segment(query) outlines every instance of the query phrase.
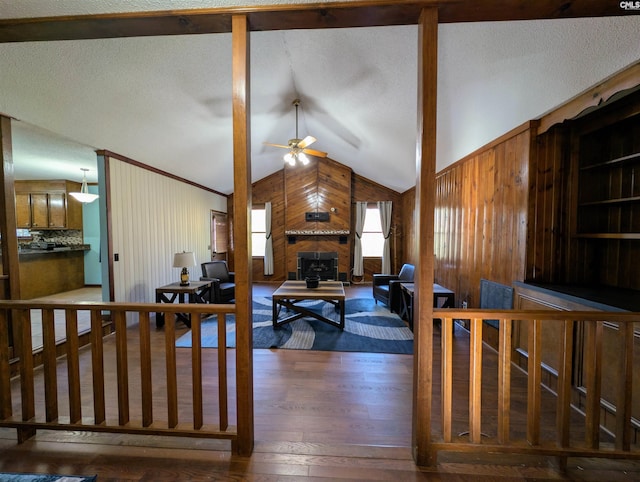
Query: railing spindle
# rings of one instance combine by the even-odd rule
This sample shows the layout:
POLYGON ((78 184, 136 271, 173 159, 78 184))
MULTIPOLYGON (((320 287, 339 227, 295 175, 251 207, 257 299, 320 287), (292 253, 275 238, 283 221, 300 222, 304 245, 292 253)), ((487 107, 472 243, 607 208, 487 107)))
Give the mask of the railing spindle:
POLYGON ((42 310, 43 355, 43 359, 45 395, 46 418, 47 422, 55 421, 58 417, 57 382, 57 374, 56 351, 54 311, 51 309, 42 310))
POLYGON ((441 389, 442 411, 442 428, 443 438, 445 442, 452 442, 452 407, 453 399, 452 395, 453 385, 453 323, 452 318, 447 317, 441 319, 441 349, 442 353, 441 368, 441 389))
POLYGON ((141 312, 139 320, 140 340, 140 356, 141 392, 143 427, 149 427, 153 422, 153 406, 152 395, 153 391, 152 384, 151 356, 150 339, 150 317, 148 312, 141 312))
POLYGON ((178 406, 177 383, 176 353, 175 340, 175 322, 172 315, 170 320, 165 312, 165 323, 164 327, 165 331, 166 380, 167 392, 168 428, 175 428, 178 423, 178 406))
POLYGON ((619 371, 620 375, 620 380, 617 391, 616 410, 616 449, 626 451, 630 451, 633 383, 633 356, 634 334, 634 323, 619 323, 619 333, 622 337, 619 371))
POLYGON ((218 377, 219 385, 218 389, 219 405, 219 427, 222 432, 228 430, 228 398, 227 361, 227 354, 226 319, 226 315, 222 313, 216 316, 217 321, 218 341, 218 377))
POLYGON ((67 364, 67 377, 69 404, 69 415, 71 424, 80 422, 82 418, 81 399, 80 374, 79 353, 79 342, 77 316, 77 310, 65 309, 66 348, 67 364))
POLYGON ((557 444, 561 447, 568 447, 570 443, 571 399, 572 385, 574 335, 574 328, 575 322, 572 320, 564 320, 562 323, 562 335, 559 341, 559 349, 560 365, 558 371, 558 378, 557 411, 556 426, 557 444))
POLYGON ((6 419, 12 416, 11 376, 10 374, 9 351, 9 331, 8 327, 9 323, 8 311, 4 309, 0 311, 0 419, 6 419))
POLYGON ((508 445, 510 437, 511 382, 512 320, 503 318, 499 320, 499 342, 498 365, 498 428, 497 435, 499 443, 508 445))
MULTIPOLYGON (((18 355, 20 359, 21 408, 22 412, 22 421, 28 421, 34 419, 35 415, 35 388, 32 349, 32 335, 30 311, 26 309, 13 310, 13 316, 17 323, 16 338, 18 341, 18 355)), ((31 437, 35 434, 35 429, 26 428, 22 428, 18 430, 18 442, 22 443, 31 437)))
POLYGON ((469 397, 469 435, 471 443, 481 443, 482 383, 482 329, 483 319, 474 317, 471 321, 470 348, 469 397))
POLYGON ((527 428, 527 441, 532 445, 538 445, 540 441, 541 396, 541 319, 529 320, 528 327, 528 375, 527 428))
POLYGON ((21 400, 22 410, 22 420, 25 421, 32 419, 35 415, 35 402, 34 395, 35 389, 34 380, 32 350, 32 334, 30 313, 28 309, 14 310, 15 317, 17 320, 17 335, 19 347, 18 355, 20 359, 21 400))
POLYGON ((602 345, 603 323, 600 321, 586 321, 585 371, 585 386, 587 391, 586 400, 585 440, 587 447, 594 449, 599 448, 600 416, 601 392, 602 358, 602 345))
POLYGON ((129 407, 129 391, 128 368, 127 345, 126 312, 119 310, 114 312, 114 319, 116 339, 116 356, 118 387, 118 419, 120 425, 125 425, 130 422, 129 407))
POLYGON ((192 313, 191 315, 192 359, 192 390, 193 396, 192 400, 193 408, 193 427, 197 430, 203 427, 203 405, 202 382, 202 368, 201 325, 201 320, 198 314, 192 313))
POLYGON ((92 366, 93 399, 94 409, 94 422, 98 425, 104 423, 106 419, 105 396, 104 363, 101 311, 94 308, 91 312, 91 344, 92 366))

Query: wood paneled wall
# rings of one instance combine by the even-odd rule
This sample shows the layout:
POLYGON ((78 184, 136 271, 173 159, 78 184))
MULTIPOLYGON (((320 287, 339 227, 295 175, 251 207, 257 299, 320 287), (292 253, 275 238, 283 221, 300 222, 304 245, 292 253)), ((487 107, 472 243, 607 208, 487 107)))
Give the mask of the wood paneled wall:
POLYGON ((566 257, 567 249, 566 221, 569 192, 567 158, 569 136, 566 127, 557 126, 537 137, 535 144, 536 154, 531 156, 529 210, 531 218, 529 222, 529 239, 527 249, 526 279, 533 281, 551 283, 559 282, 565 277, 562 261, 566 257))
MULTIPOLYGON (((210 260, 210 210, 227 211, 227 198, 114 158, 109 158, 109 176, 112 189, 110 200, 113 252, 118 254, 119 261, 113 263, 115 301, 128 302, 151 302, 155 300, 155 288, 178 280, 180 268, 172 268, 173 254, 182 251, 194 251, 198 263, 210 260)), ((189 267, 190 278, 198 279, 201 273, 199 266, 189 267)))
POLYGON ((285 190, 285 235, 286 239, 285 260, 288 274, 297 272, 297 252, 338 252, 338 271, 348 279, 351 265, 349 243, 349 235, 322 235, 316 236, 287 234, 287 231, 351 231, 350 205, 351 201, 351 169, 329 158, 316 158, 310 156, 311 162, 306 166, 284 166, 285 190), (307 212, 322 212, 329 213, 329 221, 323 222, 304 220, 307 212))
MULTIPOLYGON (((274 273, 271 277, 263 274, 264 267, 262 258, 253 258, 253 280, 259 282, 283 282, 290 273, 296 271, 296 253, 302 251, 337 251, 339 259, 339 272, 346 274, 347 280, 351 282, 351 273, 353 262, 353 238, 354 202, 359 201, 375 202, 392 200, 394 206, 392 224, 396 228, 392 246, 392 264, 399 265, 405 262, 401 237, 404 214, 401 201, 402 197, 399 193, 354 173, 347 167, 334 160, 314 158, 308 166, 287 167, 253 184, 253 207, 259 207, 270 201, 272 205, 272 225, 274 256, 274 273), (345 236, 335 235, 286 235, 290 230, 347 230, 350 234, 345 236), (326 222, 306 222, 304 213, 317 212, 330 212, 330 220, 326 222)), ((361 281, 371 281, 371 274, 380 271, 380 259, 368 257, 365 261, 365 276, 361 281)), ((233 195, 229 203, 230 219, 233 211, 233 195)), ((229 253, 230 266, 233 262, 233 253, 229 253)))
POLYGON ((535 130, 535 123, 526 123, 439 173, 436 180, 435 237, 435 282, 456 291, 456 303, 459 307, 463 301, 467 301, 470 308, 479 306, 480 279, 484 278, 508 285, 525 279, 528 198, 529 180, 529 159, 532 149, 531 140, 535 130))
POLYGON ((321 159, 310 156, 311 162, 306 166, 292 166, 286 165, 284 169, 286 210, 285 217, 285 230, 350 230, 351 224, 350 204, 351 200, 351 169, 329 158, 321 159), (304 219, 307 212, 330 212, 330 219, 326 222, 309 222, 304 219))

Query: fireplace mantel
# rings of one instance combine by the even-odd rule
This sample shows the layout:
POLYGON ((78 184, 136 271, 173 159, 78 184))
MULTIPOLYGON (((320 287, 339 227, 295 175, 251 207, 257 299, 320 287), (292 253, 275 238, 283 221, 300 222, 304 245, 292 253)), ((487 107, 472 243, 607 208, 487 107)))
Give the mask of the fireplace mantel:
POLYGON ((312 230, 286 230, 284 235, 297 236, 342 236, 351 234, 349 230, 319 230, 316 229, 312 230))

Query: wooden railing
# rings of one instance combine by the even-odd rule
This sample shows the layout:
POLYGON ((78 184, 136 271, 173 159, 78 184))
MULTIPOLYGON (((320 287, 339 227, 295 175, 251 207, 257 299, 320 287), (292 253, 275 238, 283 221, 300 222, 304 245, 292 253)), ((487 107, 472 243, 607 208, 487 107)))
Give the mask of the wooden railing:
MULTIPOLYGON (((19 443, 34 435, 37 429, 71 430, 216 438, 230 440, 234 451, 238 432, 229 420, 229 397, 237 399, 237 393, 229 393, 229 371, 227 367, 226 316, 235 312, 235 305, 187 304, 99 303, 88 302, 72 303, 0 301, 0 426, 17 428, 19 443), (216 315, 219 348, 206 354, 207 373, 203 373, 203 351, 201 347, 201 315, 216 315), (176 349, 176 329, 172 314, 187 313, 191 318, 192 346, 190 350, 176 349), (43 336, 43 366, 34 369, 31 321, 33 313, 41 315, 43 336), (54 317, 63 315, 66 328, 66 354, 56 359, 56 349, 54 317), (91 341, 88 347, 80 348, 78 342, 78 315, 90 316, 91 341), (11 380, 8 323, 13 325, 14 350, 19 358, 19 377, 11 380), (162 333, 151 333, 151 324, 155 325, 152 313, 164 313, 166 321, 162 333), (114 335, 103 338, 102 326, 104 314, 108 314, 115 327, 114 335), (151 343, 151 336, 164 336, 164 350, 151 343), (202 386, 208 387, 206 397, 202 386), (190 387, 191 397, 185 396, 190 387)), ((231 380, 233 387, 237 386, 237 380, 231 380)))
MULTIPOLYGON (((640 458, 639 446, 632 444, 632 415, 634 322, 640 322, 640 313, 600 312, 475 310, 434 309, 434 317, 441 320, 441 360, 434 360, 434 367, 440 366, 440 377, 434 372, 434 399, 441 398, 442 426, 432 426, 431 458, 435 462, 438 451, 473 451, 534 454, 558 456, 562 462, 569 456, 624 458, 640 458), (619 375, 615 411, 616 425, 615 434, 606 434, 601 429, 601 391, 603 367, 602 347, 603 323, 617 323, 620 338, 619 375), (561 336, 555 342, 560 354, 557 393, 553 394, 543 387, 541 376, 543 346, 541 334, 542 321, 561 324, 561 336), (572 374, 574 370, 574 336, 578 324, 584 324, 585 348, 581 354, 584 371, 583 385, 586 390, 586 403, 583 411, 572 404, 572 374), (454 344, 461 343, 454 338, 453 323, 457 319, 469 321, 470 327, 468 367, 453 367, 454 344), (516 322, 527 331, 527 366, 524 375, 512 363, 512 328, 516 322), (483 320, 499 320, 499 344, 497 353, 483 344, 483 320), (513 420, 523 407, 512 407, 515 390, 526 395, 526 419, 513 420), (456 436, 453 429, 456 420, 464 419, 468 409, 468 422, 456 436), (483 370, 483 358, 496 358, 497 371, 490 373, 486 362, 483 370), (468 385, 468 398, 460 386, 461 377, 468 385), (460 407, 461 398, 464 405, 468 400, 468 407, 460 407), (600 440, 604 433, 608 440, 600 440)), ((457 349, 456 360, 461 359, 457 349)))
MULTIPOLYGON (((229 393, 228 385, 238 386, 238 380, 229 380, 226 343, 226 316, 235 312, 235 305, 182 304, 60 303, 0 301, 0 426, 17 428, 19 443, 31 437, 39 429, 69 430, 217 438, 230 440, 234 451, 239 431, 229 421, 229 400, 237 397, 237 393, 229 393), (192 322, 192 349, 176 349, 176 332, 172 314, 189 312, 192 322), (34 368, 32 355, 31 310, 42 315, 43 345, 43 367, 34 368), (201 315, 217 315, 218 350, 201 350, 201 315), (66 333, 65 355, 56 358, 55 310, 63 310, 66 333), (91 342, 87 348, 78 347, 78 313, 88 314, 91 322, 91 342), (20 365, 18 378, 11 380, 8 332, 10 318, 20 365), (102 319, 107 312, 115 326, 115 335, 102 338, 102 319), (152 333, 153 313, 164 312, 167 320, 162 331, 152 333), (151 336, 163 336, 163 350, 151 342, 151 336)), ((442 320, 440 359, 433 362, 441 371, 434 374, 434 398, 441 401, 441 425, 433 424, 430 449, 434 462, 438 451, 482 451, 550 455, 565 458, 570 456, 640 458, 640 450, 632 441, 632 415, 634 322, 640 322, 640 313, 478 310, 435 309, 434 316, 442 320), (615 433, 611 440, 601 440, 602 335, 604 322, 619 325, 620 349, 615 433), (550 395, 541 382, 542 321, 562 324, 562 336, 556 341, 562 354, 558 371, 557 394, 550 395), (583 415, 572 404, 572 373, 574 369, 574 334, 579 323, 584 325, 586 340, 583 358, 586 401, 583 415), (512 327, 515 322, 526 325, 528 343, 526 376, 512 369, 512 327), (453 320, 469 320, 468 367, 453 366, 453 344, 468 343, 453 336, 453 320), (483 319, 499 320, 499 348, 497 354, 482 343, 483 319), (512 405, 515 390, 527 393, 525 414, 512 405), (456 421, 467 417, 468 421, 456 436, 454 430, 456 421), (461 394, 459 369, 469 377, 461 394), (484 360, 494 357, 496 370, 490 373, 484 360), (554 413, 549 414, 549 399, 553 399, 554 413)))

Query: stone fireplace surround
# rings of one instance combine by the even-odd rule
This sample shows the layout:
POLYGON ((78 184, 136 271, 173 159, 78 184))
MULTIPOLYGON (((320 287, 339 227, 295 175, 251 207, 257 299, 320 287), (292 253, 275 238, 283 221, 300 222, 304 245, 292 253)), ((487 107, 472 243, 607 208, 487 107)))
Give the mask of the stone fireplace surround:
POLYGON ((297 252, 297 279, 302 280, 309 276, 320 276, 320 280, 339 280, 338 273, 338 252, 297 252))

